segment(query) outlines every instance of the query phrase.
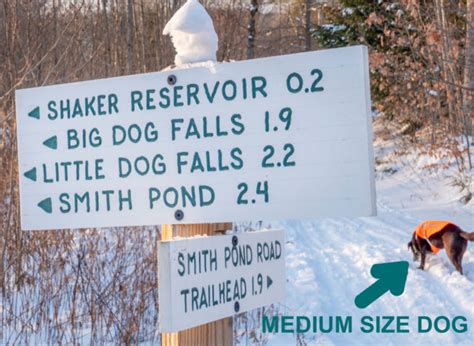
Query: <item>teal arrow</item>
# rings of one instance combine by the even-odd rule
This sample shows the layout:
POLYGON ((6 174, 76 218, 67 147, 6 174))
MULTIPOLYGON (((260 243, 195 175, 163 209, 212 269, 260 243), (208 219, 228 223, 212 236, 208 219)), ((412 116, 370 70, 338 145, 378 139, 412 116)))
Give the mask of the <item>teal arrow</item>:
POLYGON ((382 263, 373 265, 371 269, 371 275, 378 280, 355 297, 355 305, 361 309, 365 308, 371 304, 387 292, 389 291, 396 296, 400 296, 404 291, 408 273, 409 262, 405 261, 382 263))
POLYGON ((32 118, 39 119, 40 119, 40 110, 39 106, 35 108, 28 113, 28 116, 32 118))
POLYGON ((37 177, 36 168, 34 168, 24 173, 24 176, 32 180, 32 181, 36 181, 37 179, 37 177))
POLYGON ((52 136, 44 141, 43 144, 48 147, 54 150, 58 149, 57 148, 57 136, 52 136))
POLYGON ((52 212, 52 202, 51 198, 47 198, 38 203, 38 207, 39 207, 44 211, 47 213, 51 214, 52 212))
POLYGON ((267 278, 267 289, 272 285, 273 281, 268 275, 267 278))

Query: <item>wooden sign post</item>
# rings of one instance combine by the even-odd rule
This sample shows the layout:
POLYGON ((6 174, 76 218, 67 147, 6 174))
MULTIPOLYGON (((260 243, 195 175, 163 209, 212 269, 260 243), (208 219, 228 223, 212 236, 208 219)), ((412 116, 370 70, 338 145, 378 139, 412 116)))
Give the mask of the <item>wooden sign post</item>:
MULTIPOLYGON (((162 346, 168 346, 207 345, 212 346, 229 345, 233 345, 233 319, 230 317, 175 333, 162 333, 162 346)), ((215 223, 212 224, 171 225, 169 224, 162 225, 162 240, 171 240, 174 236, 187 237, 192 237, 198 235, 206 235, 211 236, 217 232, 232 229, 232 223, 215 223)))

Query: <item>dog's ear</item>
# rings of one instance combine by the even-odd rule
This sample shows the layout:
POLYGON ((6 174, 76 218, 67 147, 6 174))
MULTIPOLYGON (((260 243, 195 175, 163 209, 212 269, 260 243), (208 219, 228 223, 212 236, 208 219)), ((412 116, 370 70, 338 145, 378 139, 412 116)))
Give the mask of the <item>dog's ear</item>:
POLYGON ((413 252, 413 242, 411 241, 409 242, 408 242, 407 246, 407 250, 412 250, 413 252))

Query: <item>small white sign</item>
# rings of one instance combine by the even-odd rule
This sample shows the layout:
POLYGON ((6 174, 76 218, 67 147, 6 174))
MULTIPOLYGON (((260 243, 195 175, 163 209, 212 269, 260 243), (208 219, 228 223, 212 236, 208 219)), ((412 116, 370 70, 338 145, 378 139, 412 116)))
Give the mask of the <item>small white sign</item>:
POLYGON ((375 215, 375 207, 370 100, 367 49, 360 46, 229 63, 207 64, 191 68, 21 90, 16 92, 22 230, 149 225, 168 223, 206 223, 251 220, 375 215))
POLYGON ((190 238, 159 242, 159 327, 161 332, 174 332, 183 330, 283 300, 285 289, 284 233, 280 230, 271 230, 231 235, 190 238))

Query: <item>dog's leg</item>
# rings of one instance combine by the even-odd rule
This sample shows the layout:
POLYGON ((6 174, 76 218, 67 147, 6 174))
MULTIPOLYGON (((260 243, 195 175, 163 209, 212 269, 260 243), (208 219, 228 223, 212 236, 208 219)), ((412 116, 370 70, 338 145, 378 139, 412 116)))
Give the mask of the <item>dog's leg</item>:
POLYGON ((424 270, 426 256, 426 252, 422 251, 421 254, 421 259, 419 269, 424 270))
POLYGON ((450 259, 452 260, 451 261, 458 272, 462 275, 463 275, 462 264, 462 255, 460 259, 459 256, 455 258, 450 259))
POLYGON ((466 244, 463 244, 461 251, 460 251, 456 257, 456 260, 454 264, 456 268, 461 275, 463 275, 462 261, 464 253, 466 249, 466 244))
POLYGON ((457 271, 462 275, 463 275, 462 263, 462 259, 467 246, 467 241, 461 238, 457 238, 451 237, 446 243, 450 245, 446 247, 446 253, 451 262, 454 266, 457 271), (461 241, 458 240, 461 239, 461 241))
POLYGON ((454 254, 453 251, 447 251, 448 258, 449 258, 451 262, 454 266, 457 271, 462 275, 463 275, 462 266, 462 253, 454 254))

